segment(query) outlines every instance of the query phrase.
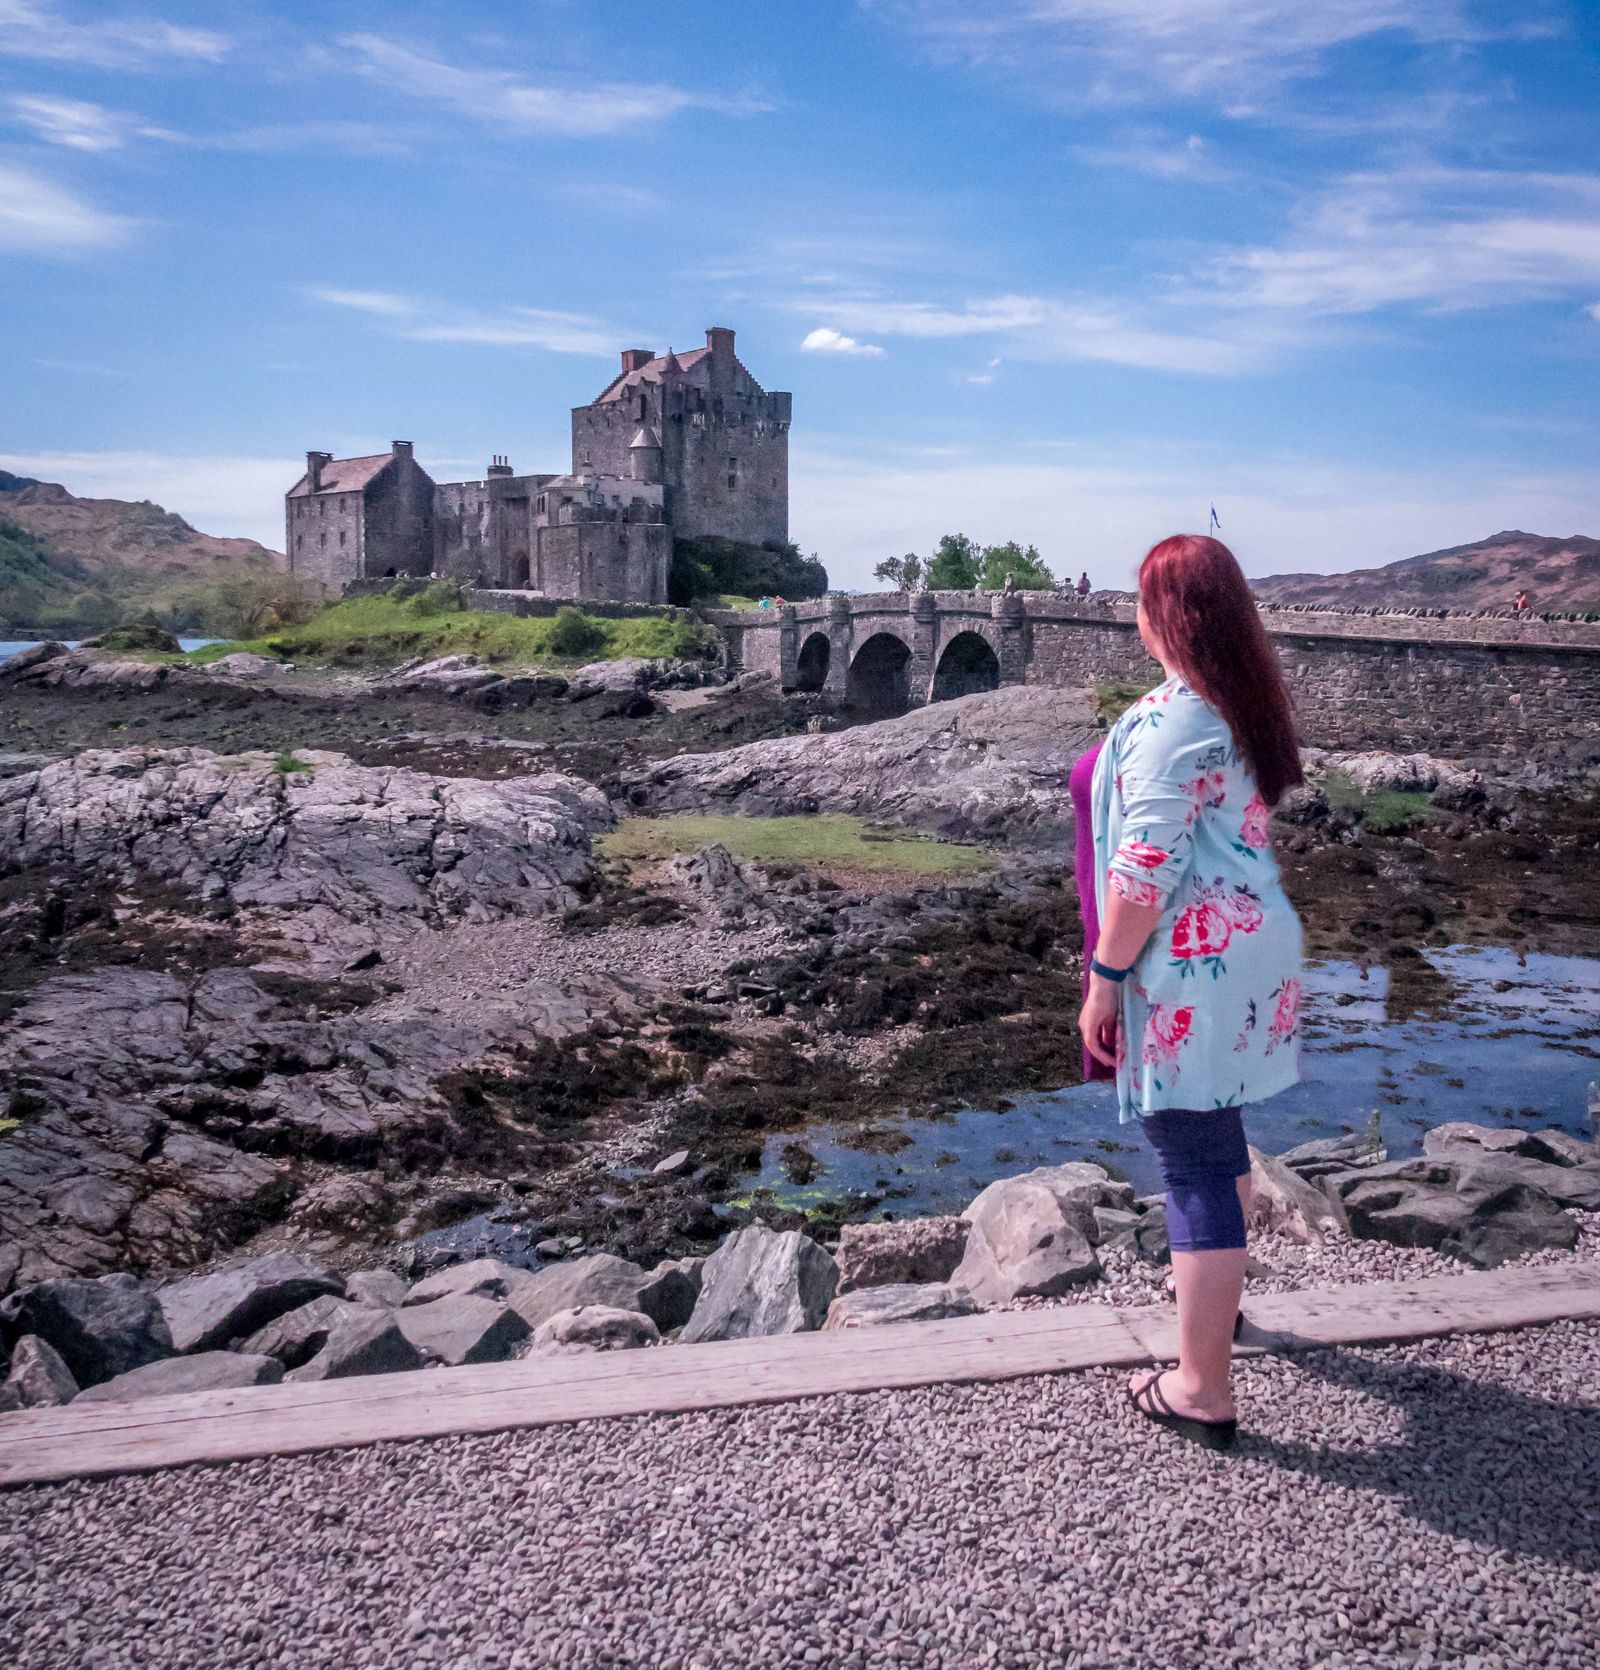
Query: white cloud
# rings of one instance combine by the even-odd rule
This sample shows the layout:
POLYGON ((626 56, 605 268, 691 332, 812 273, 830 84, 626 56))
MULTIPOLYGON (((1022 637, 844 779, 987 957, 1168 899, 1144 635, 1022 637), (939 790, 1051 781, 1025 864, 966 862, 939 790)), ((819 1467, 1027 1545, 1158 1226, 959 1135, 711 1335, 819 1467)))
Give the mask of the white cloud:
POLYGON ((0 454, 0 469, 41 480, 59 482, 78 496, 152 501, 179 514, 203 532, 217 536, 253 538, 275 550, 283 545, 283 495, 304 469, 304 458, 231 455, 171 455, 138 451, 116 452, 60 452, 0 454))
POLYGON ((474 311, 385 292, 310 287, 301 292, 314 300, 388 321, 397 335, 405 340, 483 345, 536 347, 552 352, 611 357, 625 335, 589 316, 570 312, 514 306, 486 311, 474 311))
POLYGON ((504 132, 574 137, 610 134, 660 122, 692 107, 745 114, 768 107, 756 101, 712 98, 669 85, 644 82, 595 83, 587 86, 532 83, 507 70, 457 67, 367 32, 344 36, 339 44, 357 57, 355 67, 363 74, 394 90, 437 104, 504 132))
POLYGON ((1420 169, 1352 175, 1302 213, 1300 229, 1277 245, 1227 252, 1216 258, 1201 274, 1211 299, 1258 310, 1320 314, 1357 314, 1404 302, 1448 310, 1506 304, 1592 288, 1600 279, 1600 176, 1420 169))
POLYGON ((230 48, 227 37, 217 32, 177 26, 158 19, 133 16, 102 18, 87 24, 72 23, 46 0, 0 0, 0 56, 70 63, 116 70, 143 69, 165 60, 216 61, 230 48))
POLYGON ((1193 133, 1182 139, 1153 130, 1130 130, 1114 136, 1105 143, 1073 147, 1071 155, 1086 163, 1162 180, 1215 183, 1234 178, 1234 171, 1217 163, 1206 140, 1193 133))
POLYGON ((1588 307, 1588 314, 1597 321, 1600 321, 1600 301, 1588 307))
POLYGON ((1170 532, 1203 530, 1213 494, 1229 541, 1249 574, 1362 568, 1480 538, 1504 526, 1561 532, 1600 525, 1600 481, 1590 473, 1524 475, 1483 460, 1465 460, 1456 473, 1381 472, 1310 457, 1263 457, 1244 463, 1163 443, 1128 446, 1117 452, 1069 445, 1052 458, 1019 461, 1013 449, 934 460, 898 448, 824 439, 801 444, 793 455, 792 528, 803 548, 823 556, 835 585, 869 587, 872 568, 884 555, 930 551, 941 534, 959 529, 987 543, 1012 539, 1035 544, 1059 576, 1087 567, 1097 586, 1127 587, 1143 551, 1170 532))
POLYGON ((77 194, 29 170, 0 163, 0 251, 71 254, 111 245, 121 241, 137 223, 132 219, 105 212, 77 194))
POLYGON ((876 344, 866 343, 828 327, 818 327, 807 334, 800 346, 803 351, 828 353, 851 356, 882 357, 885 353, 884 348, 876 344))
POLYGON ((22 95, 11 98, 10 104, 14 119, 46 142, 88 152, 102 152, 121 148, 126 142, 131 119, 118 112, 88 101, 44 95, 22 95))

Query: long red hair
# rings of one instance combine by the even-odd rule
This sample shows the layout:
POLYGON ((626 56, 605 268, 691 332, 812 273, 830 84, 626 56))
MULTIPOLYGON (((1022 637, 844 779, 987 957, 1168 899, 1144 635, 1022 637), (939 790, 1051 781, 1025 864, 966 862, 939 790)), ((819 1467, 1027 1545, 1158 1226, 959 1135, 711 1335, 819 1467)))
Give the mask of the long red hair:
POLYGON ((1249 586, 1235 557, 1221 541, 1206 536, 1176 535, 1159 542, 1146 554, 1139 571, 1139 592, 1148 624, 1181 677, 1225 720, 1247 761, 1264 802, 1274 806, 1285 791, 1303 780, 1291 702, 1276 655, 1263 627, 1249 586))

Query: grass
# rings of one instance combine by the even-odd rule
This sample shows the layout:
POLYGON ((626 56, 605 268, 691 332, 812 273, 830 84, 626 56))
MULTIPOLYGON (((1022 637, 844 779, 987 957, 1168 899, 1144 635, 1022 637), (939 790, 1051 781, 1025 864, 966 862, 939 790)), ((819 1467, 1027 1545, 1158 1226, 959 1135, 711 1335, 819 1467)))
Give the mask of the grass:
POLYGON ((244 651, 296 661, 354 665, 387 665, 423 655, 430 658, 456 653, 474 653, 487 663, 507 667, 570 665, 577 659, 648 658, 692 658, 704 653, 711 630, 689 620, 664 615, 613 620, 582 616, 598 649, 582 658, 561 654, 558 647, 572 617, 529 617, 466 611, 439 598, 442 591, 458 597, 452 588, 432 588, 411 598, 389 595, 348 598, 325 608, 301 625, 280 629, 255 639, 229 641, 206 646, 186 658, 191 664, 205 665, 229 653, 244 651))
POLYGON ((1109 725, 1115 722, 1128 707, 1157 686, 1159 681, 1140 683, 1117 681, 1097 681, 1093 688, 1094 702, 1097 715, 1109 725))
POLYGON ((653 859, 698 851, 719 842, 737 857, 763 862, 780 862, 831 869, 934 876, 973 875, 994 868, 994 858, 981 848, 939 842, 911 832, 884 833, 870 828, 863 820, 842 813, 807 816, 752 817, 693 815, 628 819, 598 843, 607 856, 625 859, 653 859))
POLYGON ((753 610, 759 608, 759 599, 731 593, 723 593, 710 600, 711 606, 729 610, 753 610))
POLYGON ((274 758, 274 768, 281 777, 296 773, 312 773, 315 768, 312 763, 299 759, 290 748, 279 751, 274 758))
POLYGON ((14 1118, 0 1118, 0 1137, 19 1127, 21 1121, 14 1118))
POLYGON ((1332 806, 1359 813, 1363 826, 1376 835, 1397 835, 1407 833, 1418 820, 1432 814, 1427 791, 1388 790, 1365 793, 1342 772, 1328 771, 1322 779, 1322 786, 1332 806))

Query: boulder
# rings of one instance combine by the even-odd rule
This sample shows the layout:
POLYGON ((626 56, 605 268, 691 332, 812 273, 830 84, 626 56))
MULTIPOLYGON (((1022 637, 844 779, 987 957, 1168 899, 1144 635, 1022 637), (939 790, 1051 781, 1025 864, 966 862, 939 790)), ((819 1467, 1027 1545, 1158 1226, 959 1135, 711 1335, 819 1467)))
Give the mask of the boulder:
POLYGON ((655 683, 660 675, 660 664, 648 659, 623 657, 582 665, 568 676, 568 698, 577 701, 601 694, 620 695, 644 690, 655 683))
POLYGON ((1453 1150, 1506 1155, 1531 1155, 1532 1133, 1512 1127, 1489 1127, 1469 1122, 1446 1122, 1428 1130, 1423 1134, 1422 1147, 1424 1154, 1442 1154, 1453 1150))
POLYGON ((458 653, 420 662, 408 663, 374 682, 380 688, 452 697, 477 692, 502 683, 502 676, 491 668, 481 665, 477 656, 469 653, 458 653))
POLYGON ((1319 1245, 1334 1237, 1347 1237, 1351 1231, 1342 1205, 1279 1159, 1250 1146, 1252 1196, 1246 1227, 1262 1232, 1279 1234, 1301 1244, 1319 1245))
POLYGON ((1148 1206, 1142 1213, 1134 1239, 1135 1250, 1142 1261, 1158 1266, 1170 1263, 1171 1251, 1164 1202, 1148 1206))
POLYGON ((903 1283, 866 1287, 839 1294, 832 1302, 823 1324, 824 1332, 898 1322, 931 1320, 975 1314, 980 1308, 969 1294, 947 1283, 903 1283))
POLYGON ((79 1385, 61 1356, 44 1340, 34 1335, 26 1335, 17 1341, 12 1353, 9 1372, 0 1391, 0 1408, 34 1408, 59 1406, 69 1403, 78 1395, 79 1385))
POLYGON ((478 1296, 504 1303, 518 1289, 533 1279, 533 1273, 492 1258, 480 1258, 444 1268, 420 1280, 405 1296, 404 1305, 411 1306, 430 1303, 442 1298, 462 1296, 478 1296))
POLYGON ((1600 1162, 1600 1144, 1579 1138, 1556 1128, 1528 1132, 1528 1156, 1548 1163, 1567 1166, 1595 1165, 1600 1162))
POLYGON ((660 1343, 660 1332, 648 1316, 604 1305, 588 1305, 558 1312, 544 1321, 532 1336, 532 1355, 577 1355, 595 1352, 649 1347, 660 1343))
POLYGON ((1388 1160, 1387 1150, 1373 1129, 1332 1138, 1311 1140, 1293 1147, 1277 1157, 1281 1162, 1305 1177, 1316 1179, 1355 1168, 1379 1165, 1388 1160))
POLYGON ((41 1282, 15 1292, 0 1303, 0 1327, 11 1341, 30 1334, 45 1340, 59 1354, 79 1386, 90 1386, 171 1355, 175 1346, 157 1298, 129 1275, 117 1274, 90 1280, 69 1279, 41 1282))
POLYGON ((395 1313, 357 1308, 334 1328, 323 1348, 309 1361, 285 1376, 294 1382, 308 1382, 370 1374, 416 1370, 425 1366, 423 1356, 398 1327, 395 1313))
POLYGON ((652 1282, 651 1273, 628 1261, 603 1253, 554 1264, 531 1274, 528 1280, 514 1289, 508 1300, 533 1329, 558 1312, 588 1305, 603 1305, 626 1311, 643 1311, 661 1328, 677 1325, 669 1318, 682 1304, 681 1287, 672 1282, 652 1282))
POLYGON ((391 1315, 408 1341, 427 1359, 449 1365, 505 1361, 531 1332, 528 1322, 506 1303, 475 1294, 459 1292, 421 1304, 408 1304, 391 1315))
POLYGON ((649 1272, 639 1290, 638 1309, 651 1319, 654 1325, 662 1332, 683 1326, 690 1320, 702 1288, 705 1257, 689 1257, 659 1263, 649 1272))
POLYGON ((998 1305, 1023 1296, 1055 1296, 1099 1274, 1100 1264, 1090 1239, 1095 1229, 1094 1212, 1097 1205, 1124 1205, 1131 1201, 1131 1188, 1113 1186, 1104 1168, 1085 1162, 1074 1162, 999 1180, 988 1186, 964 1211, 970 1230, 965 1253, 951 1280, 984 1306, 998 1305))
POLYGON ((284 664, 265 656, 249 652, 232 652, 207 664, 206 669, 210 673, 243 678, 258 677, 283 668, 284 664))
POLYGON ((229 1351, 206 1351, 183 1357, 170 1358, 134 1369, 81 1393, 74 1403, 112 1402, 123 1403, 150 1396, 164 1396, 274 1384, 284 1377, 283 1365, 273 1357, 229 1351))
POLYGON ((275 1318, 325 1294, 342 1295, 342 1283, 336 1275, 291 1253, 280 1252, 162 1286, 157 1295, 177 1352, 210 1351, 258 1330, 275 1318))
POLYGON ((839 1271, 838 1291, 842 1296, 858 1289, 892 1285, 941 1283, 947 1281, 959 1266, 966 1248, 970 1227, 965 1217, 943 1216, 901 1221, 846 1224, 841 1228, 835 1256, 839 1271))
POLYGON ((396 1272, 382 1268, 356 1271, 345 1278, 346 1299, 358 1304, 392 1309, 404 1303, 408 1292, 407 1283, 396 1272))
POLYGON ((1094 1209, 1092 1242, 1101 1249, 1134 1247, 1143 1216, 1138 1210, 1100 1206, 1094 1209))
POLYGON ((1576 1242, 1576 1224, 1547 1193, 1506 1172, 1505 1168, 1533 1163, 1502 1159, 1475 1161, 1455 1157, 1427 1156, 1334 1175, 1324 1186, 1341 1201, 1355 1236, 1433 1249, 1486 1269, 1539 1247, 1572 1248, 1576 1242))
POLYGON ((247 1354, 273 1356, 287 1369, 298 1368, 323 1348, 334 1329, 357 1307, 347 1299, 326 1294, 277 1317, 240 1343, 236 1349, 247 1354))
POLYGON ((776 1232, 761 1225, 751 1225, 727 1236, 706 1261, 701 1292, 693 1314, 679 1339, 683 1343, 777 1335, 817 1329, 825 1318, 837 1285, 837 1268, 831 1255, 799 1231, 776 1232))

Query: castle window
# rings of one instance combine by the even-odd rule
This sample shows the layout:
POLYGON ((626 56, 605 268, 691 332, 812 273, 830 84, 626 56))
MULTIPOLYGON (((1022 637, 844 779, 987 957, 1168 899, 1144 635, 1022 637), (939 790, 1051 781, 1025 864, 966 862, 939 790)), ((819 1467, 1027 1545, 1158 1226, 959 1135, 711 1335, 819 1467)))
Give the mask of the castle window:
POLYGON ((738 479, 736 473, 730 473, 727 478, 727 485, 730 490, 737 489, 738 479))
POLYGON ((339 532, 339 547, 344 548, 347 542, 347 535, 345 530, 341 529, 339 532))
POLYGON ((325 529, 319 535, 319 549, 326 549, 327 543, 327 534, 325 529))

